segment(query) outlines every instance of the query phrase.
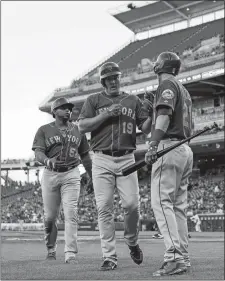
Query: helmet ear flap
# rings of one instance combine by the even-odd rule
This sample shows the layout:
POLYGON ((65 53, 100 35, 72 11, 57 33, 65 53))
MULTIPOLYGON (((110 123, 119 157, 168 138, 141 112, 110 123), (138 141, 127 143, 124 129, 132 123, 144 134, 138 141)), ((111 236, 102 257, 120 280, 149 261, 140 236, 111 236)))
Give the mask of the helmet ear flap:
POLYGON ((101 83, 104 88, 105 88, 105 79, 101 79, 101 83))

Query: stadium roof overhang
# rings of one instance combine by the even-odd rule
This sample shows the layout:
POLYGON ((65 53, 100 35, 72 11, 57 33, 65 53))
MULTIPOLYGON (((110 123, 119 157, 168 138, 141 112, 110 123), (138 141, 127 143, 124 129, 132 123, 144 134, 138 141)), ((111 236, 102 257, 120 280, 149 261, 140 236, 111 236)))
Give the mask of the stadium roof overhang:
POLYGON ((135 33, 141 32, 162 26, 178 22, 185 20, 215 11, 220 9, 224 9, 224 1, 156 1, 154 3, 139 7, 130 9, 124 12, 111 12, 111 15, 128 28, 135 33))

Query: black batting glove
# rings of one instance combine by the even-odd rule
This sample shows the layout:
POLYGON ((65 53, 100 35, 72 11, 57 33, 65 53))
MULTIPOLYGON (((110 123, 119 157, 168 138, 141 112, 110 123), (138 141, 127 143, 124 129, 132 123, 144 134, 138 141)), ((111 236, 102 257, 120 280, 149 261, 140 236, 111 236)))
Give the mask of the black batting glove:
POLYGON ((158 157, 157 156, 158 142, 154 141, 151 141, 149 145, 149 147, 147 153, 145 155, 145 161, 148 165, 152 165, 153 164, 157 161, 158 157))
POLYGON ((144 95, 143 106, 148 112, 150 117, 151 115, 152 117, 153 108, 154 98, 155 96, 153 92, 147 91, 146 91, 144 95))

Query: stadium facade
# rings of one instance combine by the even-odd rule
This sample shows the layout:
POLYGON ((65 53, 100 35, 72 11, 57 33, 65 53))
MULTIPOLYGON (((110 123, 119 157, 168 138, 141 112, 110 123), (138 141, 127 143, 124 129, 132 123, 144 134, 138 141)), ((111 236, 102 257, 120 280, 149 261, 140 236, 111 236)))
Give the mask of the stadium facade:
MULTIPOLYGON (((153 71, 153 63, 160 52, 168 50, 178 53, 182 60, 182 67, 178 78, 183 83, 190 93, 193 101, 193 117, 194 131, 200 130, 206 126, 210 126, 214 121, 218 124, 220 129, 217 133, 200 136, 191 142, 191 146, 194 152, 195 160, 195 165, 200 166, 202 171, 206 170, 208 165, 223 165, 224 149, 224 1, 155 1, 151 3, 147 2, 143 5, 133 4, 110 11, 111 15, 134 33, 134 40, 104 61, 113 61, 119 64, 122 71, 122 87, 126 92, 139 96, 142 100, 145 90, 155 91, 158 86, 157 78, 153 71)), ((51 104, 57 97, 67 97, 75 106, 71 119, 76 120, 84 101, 89 95, 101 91, 102 87, 99 81, 99 75, 98 71, 101 63, 88 71, 81 77, 73 80, 70 86, 56 89, 38 106, 41 111, 50 113, 51 104)), ((147 148, 148 137, 137 131, 137 155, 142 156, 147 148)))
MULTIPOLYGON (((134 32, 134 40, 121 48, 118 52, 110 56, 76 79, 67 87, 57 89, 44 100, 39 107, 41 111, 50 113, 50 105, 57 97, 66 97, 75 104, 72 119, 76 120, 86 97, 103 89, 99 81, 98 69, 103 62, 112 61, 118 62, 123 72, 122 79, 122 85, 123 89, 133 95, 138 95, 142 100, 145 90, 155 91, 158 86, 157 78, 153 71, 153 63, 160 52, 168 50, 179 53, 182 60, 182 68, 178 78, 190 92, 193 102, 193 117, 194 131, 200 130, 205 126, 216 122, 220 129, 217 133, 202 135, 190 143, 194 153, 194 173, 196 177, 197 186, 189 194, 189 204, 188 211, 199 210, 202 223, 202 231, 224 231, 224 179, 224 29, 224 1, 155 1, 151 5, 148 1, 142 4, 134 2, 127 6, 119 6, 116 10, 110 12, 112 16, 134 32), (199 171, 201 175, 209 174, 205 177, 199 177, 199 171)), ((35 229, 39 226, 43 227, 43 210, 40 184, 29 184, 29 171, 33 169, 39 172, 36 161, 16 160, 2 162, 1 168, 6 173, 2 176, 10 185, 1 186, 2 204, 2 229, 12 229, 13 224, 16 230, 21 228, 21 221, 25 222, 24 229, 35 229), (12 170, 24 170, 27 175, 27 183, 23 187, 9 179, 8 174, 12 170)), ((86 196, 82 188, 79 204, 80 230, 98 230, 97 219, 97 212, 95 204, 94 195, 86 196)), ((140 227, 145 226, 142 230, 153 230, 154 221, 149 196, 149 187, 146 183, 148 170, 139 170, 140 200, 140 210, 143 215, 140 227)), ((142 157, 147 148, 148 137, 137 130, 137 157, 142 157)), ((114 193, 114 198, 116 229, 121 230, 123 224, 120 220, 122 212, 118 195, 114 193)), ((189 218, 188 223, 189 231, 193 231, 193 225, 189 218)), ((63 225, 64 220, 61 216, 59 224, 63 225)), ((85 186, 85 177, 81 185, 85 186)))

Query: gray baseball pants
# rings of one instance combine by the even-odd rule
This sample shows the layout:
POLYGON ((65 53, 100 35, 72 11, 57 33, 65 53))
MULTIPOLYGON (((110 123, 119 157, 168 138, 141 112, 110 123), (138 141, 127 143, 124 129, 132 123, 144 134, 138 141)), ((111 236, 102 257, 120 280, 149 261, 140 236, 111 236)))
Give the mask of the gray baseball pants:
POLYGON ((47 249, 56 249, 57 233, 57 225, 56 223, 59 212, 61 201, 62 203, 65 220, 65 246, 64 251, 78 253, 77 238, 77 233, 78 213, 77 209, 79 196, 80 192, 80 173, 78 167, 76 167, 66 172, 57 172, 51 171, 47 169, 44 170, 41 182, 44 211, 45 230, 46 234, 45 238, 46 242, 47 249))
MULTIPOLYGON (((187 189, 189 176, 191 175, 193 163, 193 153, 191 149, 187 144, 184 144, 174 149, 157 160, 157 162, 153 164, 151 178, 151 203, 158 226, 160 231, 163 236, 166 250, 164 256, 164 262, 179 260, 189 259, 188 252, 188 237, 187 218, 186 214, 187 208, 187 189)), ((164 140, 158 145, 158 150, 164 149, 174 144, 179 141, 164 140)))
POLYGON ((98 214, 98 220, 103 258, 103 259, 112 260, 117 263, 116 245, 115 228, 113 211, 114 195, 114 189, 117 188, 122 202, 122 206, 124 210, 124 238, 127 245, 134 246, 138 243, 139 223, 139 186, 138 184, 137 171, 127 176, 123 176, 119 175, 122 169, 134 163, 135 161, 133 152, 129 154, 119 157, 115 157, 95 152, 92 159, 93 167, 92 165, 93 182, 98 214))

